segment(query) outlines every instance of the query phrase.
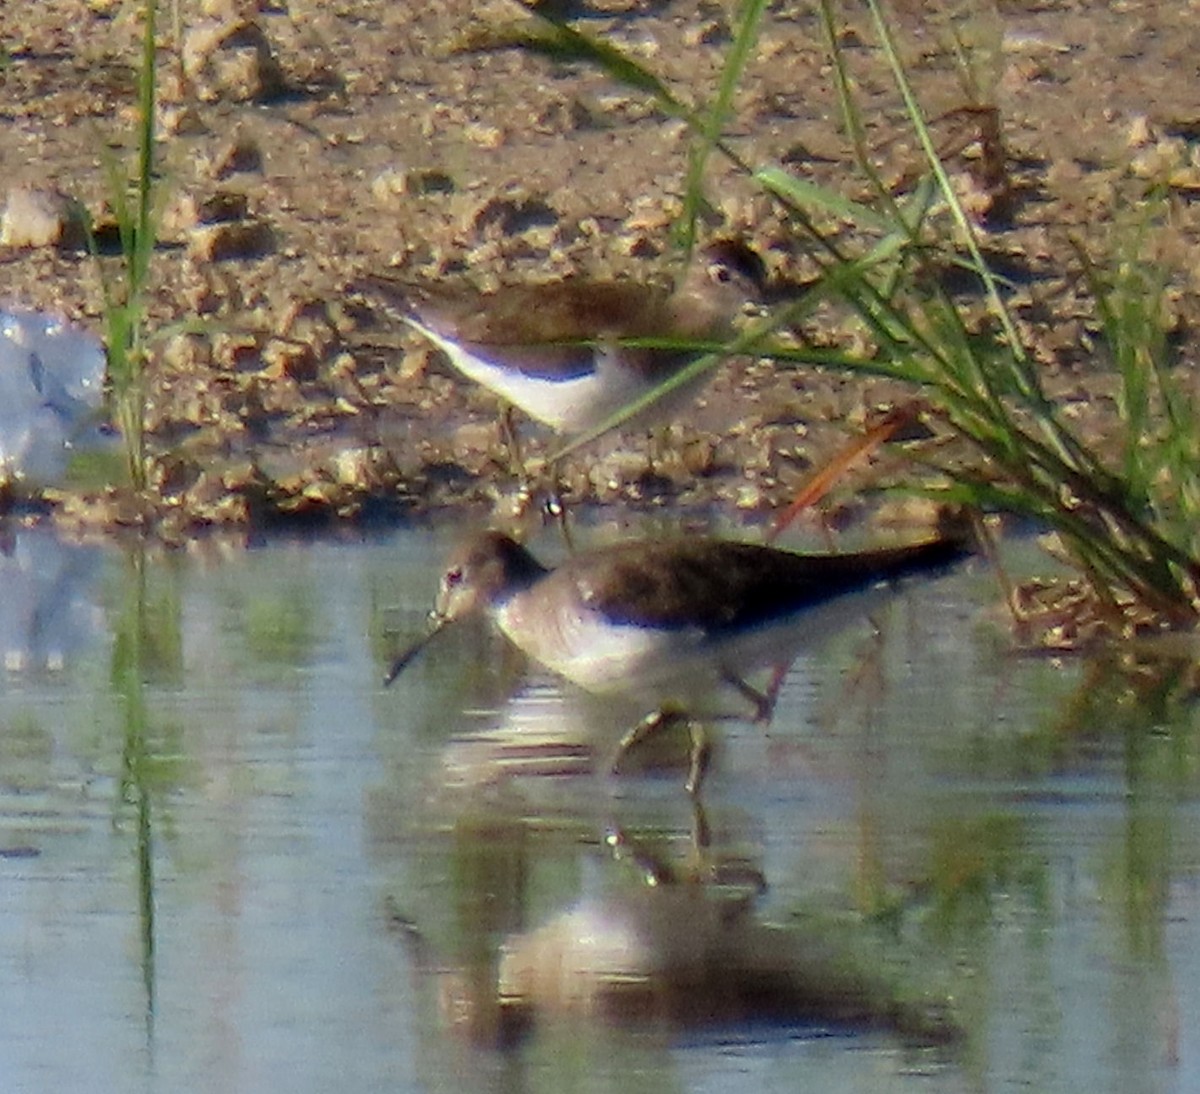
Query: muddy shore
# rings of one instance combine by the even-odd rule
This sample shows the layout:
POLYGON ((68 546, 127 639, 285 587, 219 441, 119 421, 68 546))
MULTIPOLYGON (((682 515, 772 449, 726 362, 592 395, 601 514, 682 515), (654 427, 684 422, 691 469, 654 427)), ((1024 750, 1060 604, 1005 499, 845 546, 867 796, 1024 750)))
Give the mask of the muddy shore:
MULTIPOLYGON (((669 240, 687 167, 688 131, 644 96, 615 86, 600 73, 506 47, 528 16, 510 0, 180 5, 180 26, 164 14, 159 55, 162 220, 148 313, 152 337, 148 399, 154 504, 88 483, 35 492, 29 518, 89 529, 152 523, 171 538, 212 528, 401 517, 469 505, 490 508, 515 488, 493 397, 458 378, 419 337, 351 288, 367 272, 488 286, 579 276, 669 280, 678 270, 669 240)), ((985 226, 986 248, 1013 283, 1011 302, 1051 390, 1089 435, 1101 437, 1113 422, 1112 384, 1071 240, 1110 249, 1130 194, 1159 179, 1168 191, 1169 231, 1156 239, 1155 254, 1180 270, 1169 292, 1171 328, 1185 363, 1195 355, 1196 276, 1186 259, 1197 239, 1195 137, 1200 130, 1199 29, 1181 4, 1011 3, 958 9, 904 4, 896 15, 912 75, 929 117, 953 119, 964 104, 963 69, 950 57, 948 25, 971 37, 988 99, 997 107, 1006 157, 1007 209, 985 226)), ((675 423, 651 466, 641 436, 596 446, 563 467, 571 500, 765 514, 779 507, 846 436, 913 393, 888 383, 737 359, 722 366, 695 408, 675 423)), ((130 159, 136 116, 137 4, 51 0, 29 5, 0 32, 0 91, 6 135, 0 154, 9 207, 16 192, 53 192, 85 207, 101 228, 112 221, 106 161, 130 159)), ((737 101, 729 140, 749 163, 780 163, 805 178, 861 196, 839 122, 819 22, 808 3, 773 3, 737 101)), ((628 50, 683 96, 701 102, 713 93, 730 38, 733 3, 601 0, 567 6, 580 28, 628 50)), ((0 255, 0 301, 58 312, 99 333, 104 300, 97 265, 65 226, 41 240, 8 223, 0 255)), ((762 254, 776 283, 801 283, 811 272, 795 233, 768 200, 717 158, 706 181, 713 208, 707 233, 745 238, 762 254)), ((920 163, 862 12, 844 24, 882 173, 900 186, 920 163)), ((912 472, 899 445, 852 473, 827 502, 830 519, 876 510, 862 499, 912 472)), ((813 316, 811 336, 844 345, 843 319, 830 310, 813 316)), ((524 430, 534 465, 558 444, 548 433, 524 430)), ((954 161, 967 186, 972 173, 970 140, 954 161)))

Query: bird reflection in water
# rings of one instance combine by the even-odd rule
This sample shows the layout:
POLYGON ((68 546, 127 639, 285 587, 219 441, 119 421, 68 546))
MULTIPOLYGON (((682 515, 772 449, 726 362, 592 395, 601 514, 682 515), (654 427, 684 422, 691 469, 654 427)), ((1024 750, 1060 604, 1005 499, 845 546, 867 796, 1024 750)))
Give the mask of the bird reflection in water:
MULTIPOLYGON (((809 1025, 891 1030, 909 1044, 945 1045, 961 1036, 945 1002, 902 998, 893 984, 855 959, 854 936, 829 930, 829 923, 769 923, 756 909, 766 879, 744 855, 723 856, 703 844, 708 838, 704 806, 695 801, 692 849, 683 865, 660 856, 661 834, 643 839, 612 827, 601 840, 612 869, 630 875, 624 884, 605 885, 603 895, 585 897, 532 929, 504 933, 492 954, 456 969, 423 954, 424 971, 436 973, 440 1011, 447 1029, 484 1048, 514 1047, 541 1027, 584 1022, 665 1034, 725 1030, 760 1025, 809 1025)), ((416 937, 412 924, 396 920, 411 940, 416 937)))

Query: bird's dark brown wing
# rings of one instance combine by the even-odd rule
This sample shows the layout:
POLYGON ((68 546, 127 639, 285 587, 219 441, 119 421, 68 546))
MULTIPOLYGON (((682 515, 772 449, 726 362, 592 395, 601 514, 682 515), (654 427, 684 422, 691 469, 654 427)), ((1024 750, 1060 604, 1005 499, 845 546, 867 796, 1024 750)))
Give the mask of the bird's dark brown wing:
MULTIPOLYGON (((599 339, 660 335, 668 292, 666 288, 619 281, 606 282, 577 279, 543 285, 511 285, 485 295, 466 285, 412 285, 373 276, 364 282, 365 289, 382 298, 413 321, 480 358, 528 376, 554 381, 566 381, 591 374, 596 369, 596 355, 591 343, 599 339)), ((651 371, 653 364, 663 371, 665 354, 631 350, 626 353, 626 366, 651 371)))
POLYGON ((616 337, 649 334, 668 294, 664 290, 628 282, 591 282, 583 280, 571 280, 540 286, 513 285, 488 294, 461 295, 427 291, 410 296, 410 308, 415 317, 447 337, 479 345, 514 346, 574 342, 606 336, 616 337))
POLYGON ((693 627, 712 632, 749 627, 776 620, 843 595, 868 588, 879 581, 942 568, 969 553, 958 540, 938 540, 912 546, 838 555, 802 555, 762 546, 706 539, 632 545, 569 561, 564 568, 584 602, 614 622, 661 628, 693 627))

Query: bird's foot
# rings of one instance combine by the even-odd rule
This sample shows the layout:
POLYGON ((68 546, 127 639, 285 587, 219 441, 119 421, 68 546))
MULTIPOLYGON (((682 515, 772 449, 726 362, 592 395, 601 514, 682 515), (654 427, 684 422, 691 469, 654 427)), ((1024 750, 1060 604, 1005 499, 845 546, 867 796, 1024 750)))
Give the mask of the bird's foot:
POLYGON ((694 797, 698 795, 710 763, 712 749, 705 724, 678 707, 663 706, 653 711, 634 726, 620 739, 609 770, 617 774, 625 755, 650 738, 666 730, 681 726, 687 729, 690 741, 689 771, 685 785, 686 791, 694 797))
POLYGON ((733 688, 754 707, 753 721, 757 724, 766 724, 771 721, 776 703, 786 674, 786 668, 777 666, 773 670, 771 679, 765 691, 761 691, 730 670, 724 670, 722 674, 724 681, 733 688))

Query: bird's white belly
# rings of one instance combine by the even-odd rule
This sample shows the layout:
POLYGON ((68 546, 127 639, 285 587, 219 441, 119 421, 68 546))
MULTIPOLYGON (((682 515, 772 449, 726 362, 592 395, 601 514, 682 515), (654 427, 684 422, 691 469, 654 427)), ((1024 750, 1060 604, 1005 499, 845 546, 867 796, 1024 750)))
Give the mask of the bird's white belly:
POLYGON ((577 433, 593 428, 647 390, 647 386, 638 374, 610 367, 607 359, 612 350, 595 350, 596 367, 581 375, 560 380, 529 375, 479 353, 469 352, 432 329, 411 319, 410 323, 445 352, 456 369, 474 381, 488 388, 529 415, 561 433, 577 433))
POLYGON ((517 594, 496 612, 496 623, 512 642, 537 661, 589 691, 600 693, 637 693, 681 700, 707 691, 723 682, 762 666, 785 665, 803 649, 818 644, 847 625, 864 619, 870 611, 894 597, 895 587, 883 581, 856 594, 837 597, 828 602, 743 631, 713 636, 696 626, 664 629, 609 622, 572 604, 547 610, 546 604, 517 594))
POLYGON ((532 623, 525 613, 530 608, 519 595, 497 612, 496 621, 501 630, 530 657, 587 690, 599 693, 634 690, 648 683, 668 680, 679 671, 678 666, 702 647, 705 635, 698 628, 666 631, 634 625, 605 622, 587 612, 568 609, 539 613, 532 623))

